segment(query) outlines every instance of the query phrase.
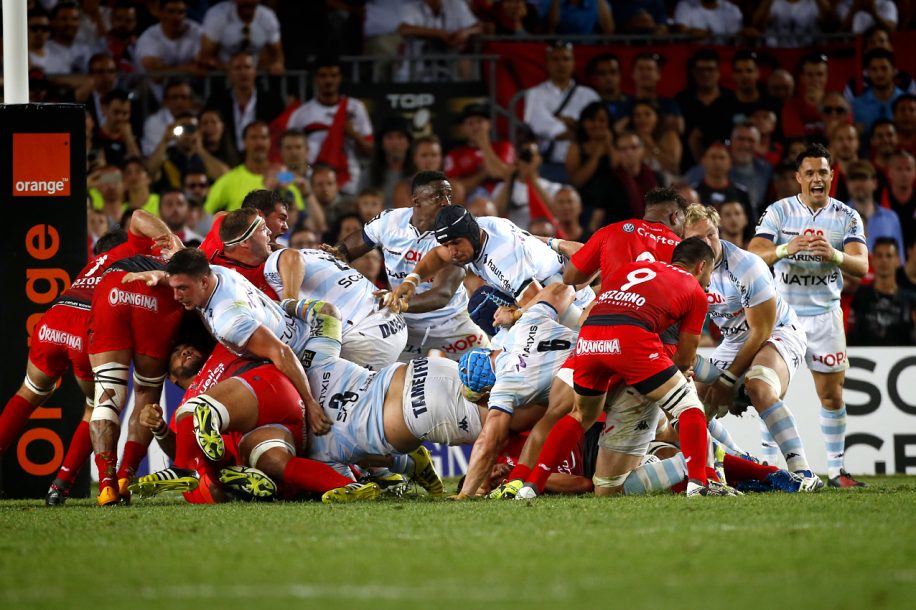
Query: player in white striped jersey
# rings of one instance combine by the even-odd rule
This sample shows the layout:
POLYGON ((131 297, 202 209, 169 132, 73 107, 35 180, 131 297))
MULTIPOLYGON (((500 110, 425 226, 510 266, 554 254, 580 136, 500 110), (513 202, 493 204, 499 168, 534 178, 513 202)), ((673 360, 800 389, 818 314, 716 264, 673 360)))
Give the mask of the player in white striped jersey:
POLYGON ((834 175, 831 169, 831 154, 823 146, 815 145, 800 153, 796 161, 796 179, 801 187, 801 194, 772 203, 761 217, 749 249, 774 268, 777 290, 795 310, 808 339, 805 361, 812 374, 821 405, 820 420, 826 446, 829 483, 835 487, 861 486, 843 468, 845 445, 846 412, 842 389, 848 364, 845 333, 840 304, 843 273, 861 278, 868 270, 868 255, 862 220, 855 210, 828 196, 834 175))
MULTIPOLYGON (((186 310, 196 310, 212 335, 229 350, 239 355, 270 360, 283 374, 289 377, 306 406, 309 424, 313 432, 324 435, 332 424, 311 394, 307 378, 300 361, 310 334, 320 332, 321 328, 309 328, 306 323, 285 313, 281 307, 234 270, 209 265, 205 253, 196 249, 184 249, 176 253, 169 262, 165 272, 154 271, 134 274, 124 280, 145 280, 150 285, 166 280, 172 289, 175 298, 186 310)), ((252 224, 252 231, 262 233, 267 239, 263 217, 256 216, 252 224)), ((317 319, 316 325, 321 326, 323 319, 317 319)))
POLYGON ((504 339, 502 350, 476 350, 463 356, 459 365, 466 396, 474 400, 486 399, 489 412, 472 451, 464 484, 457 499, 474 496, 489 476, 500 450, 512 431, 527 431, 542 417, 548 403, 550 390, 557 372, 573 351, 577 334, 558 322, 560 315, 571 303, 574 295, 572 288, 556 282, 540 291, 525 308, 500 307, 495 315, 497 323, 511 327, 504 339))
MULTIPOLYGON (((362 232, 354 232, 335 247, 325 249, 345 261, 352 261, 377 246, 381 249, 390 286, 393 291, 412 273, 417 262, 430 250, 438 246, 431 229, 436 213, 443 207, 451 205, 452 189, 446 177, 442 172, 424 171, 417 174, 412 181, 411 208, 386 210, 366 224, 362 232)), ((419 285, 419 292, 412 301, 408 310, 400 310, 407 324, 408 332, 407 346, 399 359, 404 362, 427 353, 432 349, 440 350, 446 357, 457 361, 463 353, 475 347, 486 347, 490 342, 483 331, 471 321, 467 311, 468 295, 462 283, 465 275, 463 269, 449 266, 419 285)))
POLYGON ((734 400, 737 381, 743 377, 747 393, 762 422, 762 430, 767 431, 775 438, 790 470, 813 479, 794 416, 782 400, 805 352, 806 344, 805 334, 794 312, 776 292, 769 269, 759 257, 719 238, 719 216, 714 207, 694 204, 686 209, 685 238, 698 237, 710 246, 715 256, 715 265, 707 292, 708 316, 720 329, 723 339, 709 360, 716 367, 705 378, 696 380, 709 384, 698 388, 705 403, 723 417, 734 400))
MULTIPOLYGON (((399 287, 395 294, 396 300, 409 302, 418 280, 430 276, 451 265, 464 266, 475 273, 487 284, 514 297, 520 306, 524 305, 546 285, 563 281, 563 258, 542 241, 517 227, 506 219, 487 217, 478 220, 463 207, 444 208, 437 214, 434 226, 436 238, 441 245, 424 256, 415 268, 413 276, 399 287)), ((567 309, 561 321, 568 327, 577 329, 580 312, 596 297, 590 287, 586 286, 577 292, 573 305, 567 309)))
POLYGON ((396 361, 407 341, 406 325, 401 315, 379 307, 374 294, 377 288, 360 273, 327 252, 307 249, 299 250, 286 249, 273 252, 264 265, 264 276, 268 283, 282 298, 322 300, 334 304, 341 313, 343 342, 341 357, 371 369, 377 370, 396 361))

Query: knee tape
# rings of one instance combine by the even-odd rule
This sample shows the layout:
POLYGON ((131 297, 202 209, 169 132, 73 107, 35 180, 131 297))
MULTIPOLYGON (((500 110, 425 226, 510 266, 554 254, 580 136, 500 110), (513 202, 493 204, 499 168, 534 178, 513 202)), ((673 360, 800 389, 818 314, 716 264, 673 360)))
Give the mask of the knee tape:
POLYGON ((659 441, 651 441, 647 450, 647 455, 650 455, 658 460, 656 453, 664 449, 674 449, 675 451, 679 451, 679 448, 677 446, 670 443, 659 441))
POLYGON ((679 418, 680 415, 691 408, 696 408, 703 412, 703 408, 696 391, 695 386, 682 376, 679 383, 664 396, 657 403, 660 408, 673 418, 679 418))
POLYGON ((762 381, 771 387, 779 397, 782 393, 782 386, 778 374, 772 368, 761 365, 754 365, 748 369, 745 375, 745 382, 755 379, 762 381))
POLYGON ((599 477, 598 475, 594 475, 592 479, 595 488, 613 488, 622 486, 626 478, 629 476, 630 472, 609 477, 599 477))
POLYGON ((189 400, 180 408, 176 414, 176 422, 179 413, 188 412, 193 413, 198 406, 208 406, 215 416, 218 425, 218 429, 221 433, 227 430, 230 420, 230 415, 225 405, 206 394, 202 394, 189 400))
POLYGON ((579 331, 579 320, 583 310, 574 304, 570 304, 562 315, 558 320, 560 324, 572 330, 579 331))
POLYGON ((44 397, 49 395, 55 390, 54 386, 46 389, 42 388, 33 381, 27 375, 24 379, 24 384, 30 391, 39 396, 44 397))
POLYGON ((120 423, 120 414, 124 407, 127 394, 129 367, 116 363, 106 363, 93 368, 95 399, 91 421, 110 421, 114 423, 120 423))
POLYGON ((286 451, 290 456, 295 456, 295 449, 291 444, 284 440, 280 439, 271 439, 258 443, 250 452, 248 462, 251 467, 257 467, 258 460, 269 450, 277 448, 286 451))
POLYGON ((155 377, 146 377, 138 374, 135 369, 133 376, 135 386, 140 387, 149 387, 153 388, 162 386, 167 374, 155 377))

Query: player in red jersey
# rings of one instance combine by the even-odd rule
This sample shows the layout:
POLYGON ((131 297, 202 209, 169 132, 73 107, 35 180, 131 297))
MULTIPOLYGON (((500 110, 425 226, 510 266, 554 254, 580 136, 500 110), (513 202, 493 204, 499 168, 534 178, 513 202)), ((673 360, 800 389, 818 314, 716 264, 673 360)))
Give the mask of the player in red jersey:
POLYGON ((114 263, 106 270, 93 295, 89 329, 89 356, 95 383, 95 402, 90 424, 90 433, 100 480, 98 501, 101 506, 111 505, 130 498, 127 489, 132 471, 145 455, 151 436, 141 426, 133 426, 129 432, 122 459, 123 468, 116 472, 117 444, 120 428, 120 415, 127 397, 128 375, 132 362, 136 403, 141 405, 158 401, 166 374, 171 345, 184 315, 183 309, 172 297, 171 290, 166 286, 149 286, 141 282, 124 284, 123 280, 128 273, 165 268, 165 260, 157 257, 135 256, 114 263))
POLYGON ((625 265, 606 278, 608 289, 601 294, 582 327, 577 341, 574 380, 575 399, 572 413, 562 418, 550 432, 531 475, 516 497, 520 499, 532 498, 543 491, 547 476, 556 464, 595 422, 604 404, 612 375, 620 375, 627 384, 658 404, 661 409, 678 422, 680 443, 688 467, 688 495, 725 494, 724 487, 708 488, 706 469, 707 437, 705 412, 693 386, 681 372, 690 369, 694 362, 707 307, 705 289, 709 282, 714 257, 710 248, 698 238, 680 243, 673 252, 671 264, 656 262, 638 262, 625 265), (678 349, 673 361, 666 353, 658 334, 678 322, 680 329, 678 349))
POLYGON ((0 457, 13 444, 33 411, 52 395, 61 376, 72 366, 75 377, 87 400, 83 421, 78 426, 70 442, 59 473, 49 489, 46 499, 48 505, 63 504, 82 465, 90 455, 89 425, 93 396, 93 377, 88 358, 88 321, 93 291, 105 269, 113 262, 133 255, 151 252, 154 247, 174 249, 180 246, 163 221, 139 209, 132 217, 128 232, 114 231, 102 237, 96 245, 97 256, 82 269, 68 289, 64 291, 37 323, 30 339, 30 348, 25 379, 18 391, 6 404, 0 416, 0 457))

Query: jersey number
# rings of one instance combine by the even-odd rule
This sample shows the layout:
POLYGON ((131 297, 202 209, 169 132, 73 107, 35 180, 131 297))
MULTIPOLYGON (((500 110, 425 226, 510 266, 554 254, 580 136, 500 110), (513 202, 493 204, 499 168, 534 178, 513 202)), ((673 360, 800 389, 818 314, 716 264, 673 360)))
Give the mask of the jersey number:
POLYGON ((628 291, 632 286, 649 281, 655 278, 657 274, 650 269, 643 268, 634 270, 627 275, 628 282, 619 287, 621 291, 628 291))
POLYGON ((538 343, 537 350, 539 352, 569 350, 572 344, 569 340, 554 339, 549 341, 542 341, 538 343))

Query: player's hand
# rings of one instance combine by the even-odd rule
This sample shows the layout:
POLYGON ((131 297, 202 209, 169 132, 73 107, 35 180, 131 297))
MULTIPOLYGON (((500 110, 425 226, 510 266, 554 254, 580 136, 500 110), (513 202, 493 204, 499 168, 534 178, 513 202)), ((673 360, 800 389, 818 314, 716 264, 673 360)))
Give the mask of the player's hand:
POLYGON ((702 399, 704 403, 710 407, 717 418, 723 417, 729 412, 729 408, 735 399, 736 391, 736 387, 729 387, 724 384, 717 381, 717 382, 708 386, 702 399))
POLYGON ((460 493, 454 495, 448 496, 448 500, 456 501, 465 500, 469 498, 469 496, 468 496, 462 492, 458 492, 460 493))
POLYGON ((392 293, 389 308, 395 313, 399 313, 408 309, 409 300, 413 297, 416 291, 416 285, 410 281, 403 281, 392 293))
POLYGON ((315 435, 320 436, 328 433, 332 427, 333 423, 327 416, 319 404, 309 396, 310 399, 305 401, 307 410, 307 417, 310 428, 315 435))
POLYGON ((156 431, 165 426, 165 422, 163 418, 163 409, 157 404, 147 404, 142 407, 138 417, 140 424, 154 431, 156 431))
POLYGON ((154 238, 155 246, 159 248, 162 258, 169 259, 179 250, 183 249, 184 245, 178 237, 178 236, 172 233, 168 233, 154 238))
POLYGON ((832 261, 836 251, 823 236, 813 236, 810 240, 808 250, 811 254, 821 257, 821 260, 825 262, 832 261))
POLYGON ((808 251, 812 240, 812 235, 798 235, 787 243, 788 254, 793 255, 801 251, 808 251))
POLYGON ((406 302, 402 310, 400 304, 396 303, 394 299, 394 294, 388 290, 382 289, 372 292, 377 301, 379 310, 389 309, 396 313, 400 313, 408 308, 406 302))
POLYGON ((319 248, 323 251, 330 254, 336 258, 342 261, 347 262, 343 254, 337 247, 326 244, 320 244, 319 248))
POLYGON ((142 281, 149 287, 155 286, 166 279, 167 273, 161 270, 150 270, 152 271, 134 272, 128 272, 122 279, 122 284, 142 281))

